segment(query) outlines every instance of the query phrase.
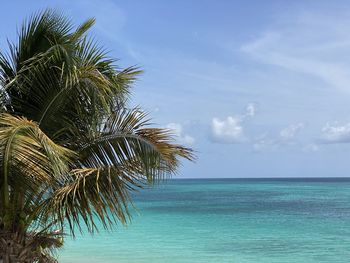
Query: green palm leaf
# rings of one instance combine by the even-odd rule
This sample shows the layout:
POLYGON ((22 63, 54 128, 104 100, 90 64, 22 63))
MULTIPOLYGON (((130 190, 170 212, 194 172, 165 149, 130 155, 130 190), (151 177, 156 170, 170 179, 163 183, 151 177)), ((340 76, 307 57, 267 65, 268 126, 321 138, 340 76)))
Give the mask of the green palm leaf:
POLYGON ((50 255, 51 249, 60 246, 63 231, 69 232, 73 235, 85 225, 89 232, 98 231, 98 221, 107 229, 119 222, 126 224, 130 219, 129 205, 132 201, 131 194, 141 188, 175 174, 182 158, 193 160, 192 150, 175 143, 173 134, 169 130, 151 127, 146 114, 139 109, 127 109, 127 101, 130 95, 130 88, 141 72, 137 67, 119 68, 116 60, 109 57, 107 52, 86 35, 96 20, 90 18, 75 29, 71 21, 61 14, 51 10, 46 10, 27 19, 18 34, 18 42, 9 44, 9 53, 0 52, 0 259, 16 258, 18 262, 55 261, 50 255), (11 240, 12 247, 2 245, 11 240), (57 227, 61 232, 54 231, 57 227))

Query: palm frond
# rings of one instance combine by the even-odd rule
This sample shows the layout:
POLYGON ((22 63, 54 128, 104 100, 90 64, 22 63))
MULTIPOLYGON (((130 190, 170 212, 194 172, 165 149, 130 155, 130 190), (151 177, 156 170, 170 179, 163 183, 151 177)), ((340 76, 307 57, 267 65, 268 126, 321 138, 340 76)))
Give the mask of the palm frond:
POLYGON ((129 214, 128 206, 130 199, 130 193, 131 187, 123 175, 124 171, 122 170, 106 168, 101 169, 93 168, 82 168, 73 170, 70 178, 65 181, 63 186, 56 190, 42 205, 42 210, 51 215, 50 218, 58 221, 62 228, 67 221, 71 234, 74 236, 77 229, 82 231, 82 224, 86 225, 89 232, 93 232, 97 230, 96 220, 100 220, 106 228, 110 227, 118 221, 124 223, 128 222, 129 214))
POLYGON ((25 245, 28 251, 35 247, 43 247, 42 253, 35 260, 53 260, 50 255, 50 248, 60 245, 51 231, 57 227, 64 230, 67 222, 69 231, 74 235, 77 229, 81 231, 84 224, 90 233, 98 230, 97 221, 101 221, 106 229, 119 222, 126 223, 130 220, 129 206, 132 192, 176 173, 182 158, 194 160, 193 151, 176 143, 170 130, 151 127, 147 115, 138 108, 127 111, 126 107, 132 85, 142 71, 137 67, 119 68, 115 59, 109 57, 108 52, 86 34, 96 20, 90 18, 75 29, 70 19, 59 13, 49 9, 33 15, 23 24, 18 33, 18 41, 10 44, 8 53, 0 52, 0 235, 12 237, 13 232, 23 238, 17 245, 25 245))
POLYGON ((41 131, 37 124, 24 118, 17 117, 6 114, 0 114, 0 169, 2 172, 0 177, 1 193, 1 203, 0 216, 11 215, 10 221, 14 219, 12 210, 21 211, 23 207, 26 197, 31 197, 32 193, 37 194, 55 181, 55 178, 67 173, 70 165, 70 159, 74 157, 74 152, 56 144, 41 131))
POLYGON ((140 163, 134 167, 144 167, 139 172, 149 176, 150 182, 158 177, 153 178, 155 171, 162 172, 170 174, 175 171, 178 166, 178 158, 181 157, 191 160, 193 159, 192 150, 175 144, 171 131, 159 128, 148 128, 149 122, 145 113, 136 108, 131 110, 120 110, 115 112, 105 121, 103 125, 98 126, 94 137, 86 138, 86 142, 77 149, 81 159, 82 165, 89 167, 117 166, 121 163, 129 162, 140 163))
POLYGON ((162 129, 146 128, 149 122, 145 114, 138 109, 117 111, 104 121, 103 125, 95 126, 96 130, 78 141, 76 147, 79 154, 75 169, 71 171, 71 176, 65 176, 60 181, 60 186, 44 203, 42 209, 46 211, 50 206, 52 213, 51 218, 56 218, 63 226, 64 220, 68 221, 70 231, 74 236, 77 227, 80 231, 83 222, 90 232, 97 230, 96 223, 97 218, 107 228, 118 222, 126 223, 130 216, 128 205, 131 201, 130 193, 160 179, 165 178, 175 172, 179 164, 178 158, 182 157, 193 160, 192 150, 178 145, 174 144, 170 131, 162 129))
POLYGON ((86 33, 95 23, 95 18, 89 18, 91 19, 87 19, 86 21, 79 25, 77 29, 72 34, 72 36, 73 40, 77 41, 83 37, 86 33))

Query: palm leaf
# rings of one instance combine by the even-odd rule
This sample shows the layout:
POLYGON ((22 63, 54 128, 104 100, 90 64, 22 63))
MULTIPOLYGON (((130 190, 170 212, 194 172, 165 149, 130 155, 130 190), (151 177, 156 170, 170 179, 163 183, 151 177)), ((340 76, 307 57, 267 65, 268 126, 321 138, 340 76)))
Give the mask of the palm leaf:
POLYGON ((2 172, 0 177, 1 193, 1 206, 3 207, 1 216, 10 215, 12 220, 13 210, 22 210, 26 198, 31 196, 32 193, 38 194, 40 191, 44 191, 56 178, 68 172, 70 160, 74 156, 73 152, 56 144, 45 135, 39 128, 37 124, 24 118, 15 117, 8 114, 0 114, 0 169, 2 172), (12 197, 10 203, 10 194, 12 197))
MULTIPOLYGON (((40 255, 36 255, 36 261, 51 260, 49 248, 59 245, 52 233, 54 228, 68 229, 73 235, 85 225, 90 233, 98 230, 97 220, 106 228, 113 227, 117 222, 126 223, 130 220, 129 206, 132 192, 177 173, 181 158, 193 160, 192 150, 177 144, 171 131, 159 128, 152 128, 146 114, 139 109, 126 110, 131 86, 142 71, 136 67, 122 69, 117 66, 117 60, 110 58, 107 51, 86 35, 88 31, 94 23, 95 19, 89 19, 75 29, 71 21, 61 14, 49 9, 35 14, 26 21, 20 30, 17 43, 9 43, 9 52, 0 54, 0 235, 6 244, 6 237, 11 239, 14 235, 19 237, 18 245, 23 247, 21 257, 30 254, 30 250, 47 245, 40 255)), ((0 254, 4 252, 0 245, 0 254)))
POLYGON ((76 145, 79 154, 78 159, 75 163, 78 167, 71 171, 71 176, 62 178, 61 185, 43 205, 43 211, 52 208, 52 216, 62 224, 67 220, 72 234, 75 235, 75 227, 81 230, 82 221, 90 232, 97 230, 96 223, 97 218, 106 228, 118 221, 126 223, 130 216, 128 205, 131 201, 129 193, 174 173, 179 163, 177 158, 182 157, 192 160, 191 150, 178 145, 173 145, 170 131, 162 129, 146 128, 148 121, 145 114, 138 109, 117 111, 106 120, 103 125, 96 126, 96 131, 91 133, 93 137, 88 136, 77 141, 86 143, 76 145))

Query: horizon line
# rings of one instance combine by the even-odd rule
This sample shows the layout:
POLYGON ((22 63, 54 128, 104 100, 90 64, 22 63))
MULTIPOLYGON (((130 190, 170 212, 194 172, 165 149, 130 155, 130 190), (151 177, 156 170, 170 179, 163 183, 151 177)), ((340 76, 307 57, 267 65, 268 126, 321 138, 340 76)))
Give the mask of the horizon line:
POLYGON ((350 179, 350 176, 336 176, 334 177, 330 176, 312 177, 308 176, 310 177, 189 177, 181 178, 175 177, 167 179, 165 180, 170 180, 197 179, 240 179, 350 179))

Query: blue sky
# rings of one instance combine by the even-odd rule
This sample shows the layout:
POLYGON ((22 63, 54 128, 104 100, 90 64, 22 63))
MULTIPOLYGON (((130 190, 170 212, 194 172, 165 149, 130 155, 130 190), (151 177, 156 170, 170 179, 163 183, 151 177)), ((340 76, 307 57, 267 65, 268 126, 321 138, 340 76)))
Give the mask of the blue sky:
POLYGON ((56 8, 66 13, 77 24, 90 17, 96 17, 97 22, 92 32, 96 39, 109 50, 111 55, 120 59, 120 66, 138 65, 145 70, 133 91, 133 104, 143 106, 153 116, 153 121, 161 126, 175 129, 180 142, 197 150, 198 161, 192 164, 185 161, 178 177, 291 177, 350 176, 350 5, 349 1, 187 1, 116 1, 111 0, 101 1, 7 1, 1 5, 4 11, 0 19, 0 49, 6 48, 6 40, 15 38, 16 29, 23 19, 33 12, 48 7, 56 8))

